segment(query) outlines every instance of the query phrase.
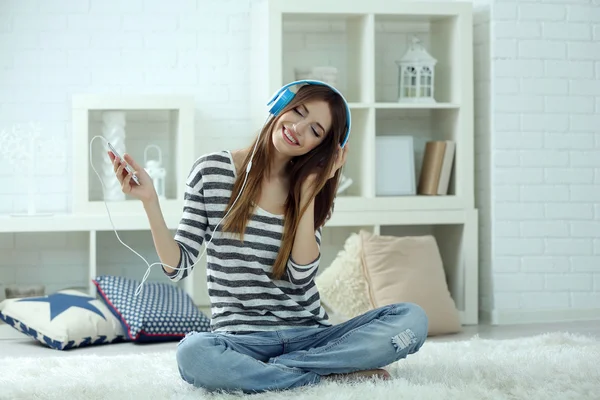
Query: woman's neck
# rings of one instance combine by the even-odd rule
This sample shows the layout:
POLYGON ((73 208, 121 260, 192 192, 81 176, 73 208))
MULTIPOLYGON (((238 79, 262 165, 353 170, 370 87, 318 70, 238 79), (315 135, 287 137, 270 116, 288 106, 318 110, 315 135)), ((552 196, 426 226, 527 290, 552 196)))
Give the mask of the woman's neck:
POLYGON ((269 180, 280 180, 287 177, 286 169, 288 165, 291 160, 291 157, 283 155, 275 150, 270 166, 270 176, 265 177, 269 180))
MULTIPOLYGON (((282 155, 278 152, 275 152, 274 158, 270 164, 270 172, 269 176, 265 176, 265 180, 269 181, 286 180, 287 176, 286 169, 288 165, 291 160, 291 157, 282 155)), ((251 148, 247 148, 242 150, 232 151, 232 156, 237 170, 239 173, 243 161, 252 150, 251 148)))

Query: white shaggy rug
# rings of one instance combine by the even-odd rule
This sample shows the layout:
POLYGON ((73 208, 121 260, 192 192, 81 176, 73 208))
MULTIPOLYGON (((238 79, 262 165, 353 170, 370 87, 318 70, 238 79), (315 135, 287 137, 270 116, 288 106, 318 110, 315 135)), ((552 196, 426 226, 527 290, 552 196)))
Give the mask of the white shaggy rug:
POLYGON ((176 369, 174 353, 170 352, 105 356, 72 354, 68 356, 35 358, 0 358, 0 399, 7 399, 206 399, 238 399, 244 397, 261 400, 319 399, 338 400, 345 399, 412 400, 451 399, 470 400, 503 399, 552 400, 573 399, 600 399, 600 341, 591 337, 562 333, 549 333, 529 338, 505 340, 485 340, 477 337, 461 342, 426 342, 419 353, 386 367, 395 379, 388 381, 368 381, 356 383, 327 383, 280 392, 272 392, 246 396, 242 394, 209 394, 201 389, 195 389, 181 380, 176 369))

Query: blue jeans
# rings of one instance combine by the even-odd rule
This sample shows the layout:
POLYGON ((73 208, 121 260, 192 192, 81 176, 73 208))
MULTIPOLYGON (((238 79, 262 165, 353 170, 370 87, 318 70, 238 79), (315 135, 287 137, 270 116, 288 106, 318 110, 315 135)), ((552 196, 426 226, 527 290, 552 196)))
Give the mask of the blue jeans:
POLYGON ((318 328, 303 328, 247 333, 191 332, 178 344, 176 356, 180 375, 186 382, 209 391, 241 391, 248 393, 287 389, 319 383, 323 375, 346 373, 383 367, 417 352, 426 340, 428 331, 428 319, 422 308, 412 303, 401 303, 384 306, 367 312, 338 325, 318 328))

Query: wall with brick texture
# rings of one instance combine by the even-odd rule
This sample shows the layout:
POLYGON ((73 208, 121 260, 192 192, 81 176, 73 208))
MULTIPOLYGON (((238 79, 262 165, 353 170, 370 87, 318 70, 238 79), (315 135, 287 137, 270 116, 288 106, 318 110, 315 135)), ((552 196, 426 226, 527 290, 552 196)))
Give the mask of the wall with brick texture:
POLYGON ((596 0, 577 0, 509 1, 495 0, 491 5, 490 17, 491 87, 489 120, 482 129, 488 129, 492 132, 488 150, 486 140, 479 141, 479 152, 484 155, 490 151, 486 174, 489 180, 490 191, 483 194, 481 206, 489 204, 482 221, 484 235, 489 234, 492 246, 488 255, 491 267, 485 274, 483 309, 497 322, 537 321, 600 317, 600 17, 600 3, 596 0))

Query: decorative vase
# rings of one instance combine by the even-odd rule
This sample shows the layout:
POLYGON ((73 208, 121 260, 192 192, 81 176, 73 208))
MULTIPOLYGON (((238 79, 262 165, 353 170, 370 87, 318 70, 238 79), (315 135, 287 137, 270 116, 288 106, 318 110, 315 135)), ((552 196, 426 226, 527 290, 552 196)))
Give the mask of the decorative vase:
POLYGON ((166 170, 162 166, 162 152, 159 146, 155 145, 148 145, 145 149, 144 153, 144 157, 145 169, 148 174, 152 180, 157 194, 160 200, 165 198, 165 184, 166 170), (158 160, 147 160, 147 153, 150 148, 156 149, 158 153, 158 160))
MULTIPOLYGON (((125 143, 126 131, 125 133, 126 117, 125 112, 115 111, 107 111, 102 113, 102 134, 105 139, 112 144, 116 151, 123 156, 126 150, 125 143)), ((115 174, 112 162, 108 157, 103 157, 102 168, 102 179, 105 185, 104 200, 109 201, 124 201, 126 198, 122 190, 121 185, 115 174)))

